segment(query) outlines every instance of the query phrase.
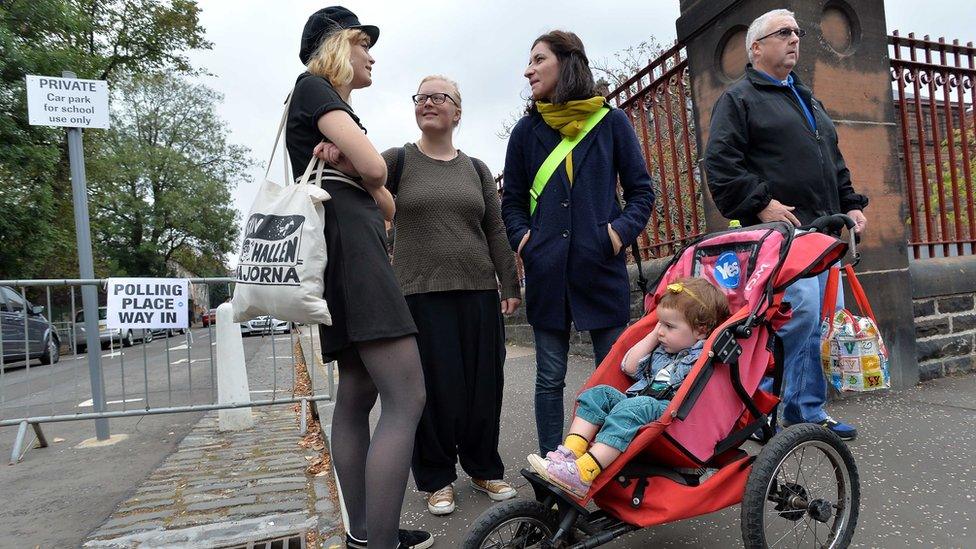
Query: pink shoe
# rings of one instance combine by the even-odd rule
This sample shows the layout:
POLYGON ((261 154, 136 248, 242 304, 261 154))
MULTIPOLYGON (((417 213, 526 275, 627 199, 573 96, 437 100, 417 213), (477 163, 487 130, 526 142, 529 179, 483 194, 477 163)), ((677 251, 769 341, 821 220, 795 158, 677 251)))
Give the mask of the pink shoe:
POLYGON ((559 445, 556 450, 548 452, 546 455, 546 459, 553 463, 555 462, 574 461, 578 458, 570 449, 563 445, 559 445))
POLYGON ((532 468, 539 476, 548 481, 549 480, 547 470, 550 463, 567 462, 575 462, 576 456, 572 451, 563 445, 559 445, 556 450, 548 452, 545 458, 543 458, 537 454, 531 454, 527 456, 527 460, 532 468))
POLYGON ((564 461, 562 462, 550 462, 547 468, 547 475, 550 482, 558 486, 573 495, 579 498, 584 498, 589 490, 591 484, 582 480, 575 461, 564 461))

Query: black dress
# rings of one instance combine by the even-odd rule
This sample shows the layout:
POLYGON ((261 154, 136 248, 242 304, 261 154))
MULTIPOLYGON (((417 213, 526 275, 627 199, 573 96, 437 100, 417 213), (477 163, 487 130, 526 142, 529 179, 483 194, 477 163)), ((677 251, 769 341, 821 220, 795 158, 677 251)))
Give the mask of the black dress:
MULTIPOLYGON (((334 321, 331 326, 319 325, 323 357, 325 361, 335 360, 339 352, 356 342, 398 337, 416 333, 417 330, 392 269, 386 249, 386 234, 383 216, 371 195, 355 185, 355 181, 334 170, 327 170, 319 182, 332 198, 324 203, 325 222, 324 231, 328 254, 325 276, 325 297, 334 321)), ((293 94, 287 122, 286 143, 296 179, 305 171, 315 145, 325 139, 317 127, 318 118, 332 110, 344 110, 359 124, 358 117, 325 79, 305 73, 299 77, 293 94)))

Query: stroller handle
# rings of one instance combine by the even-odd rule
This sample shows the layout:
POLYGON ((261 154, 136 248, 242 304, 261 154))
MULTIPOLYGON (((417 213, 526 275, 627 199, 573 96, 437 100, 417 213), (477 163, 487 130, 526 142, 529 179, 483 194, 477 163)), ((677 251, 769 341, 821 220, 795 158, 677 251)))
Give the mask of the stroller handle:
POLYGON ((852 266, 856 265, 860 260, 860 256, 857 250, 857 244, 860 240, 860 235, 854 232, 853 228, 857 225, 852 218, 845 214, 834 214, 817 218, 809 224, 798 228, 802 230, 806 230, 818 232, 836 237, 840 237, 842 229, 847 227, 849 235, 849 248, 853 258, 852 266))

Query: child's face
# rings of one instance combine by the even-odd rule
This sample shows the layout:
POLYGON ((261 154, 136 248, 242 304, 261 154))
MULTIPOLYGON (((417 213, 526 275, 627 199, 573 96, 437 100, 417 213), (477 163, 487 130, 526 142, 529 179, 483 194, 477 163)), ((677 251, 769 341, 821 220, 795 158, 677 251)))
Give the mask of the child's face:
POLYGON ((659 343, 667 353, 672 354, 691 347, 699 340, 705 338, 706 334, 702 331, 691 326, 680 311, 673 309, 657 307, 658 318, 657 331, 659 343))

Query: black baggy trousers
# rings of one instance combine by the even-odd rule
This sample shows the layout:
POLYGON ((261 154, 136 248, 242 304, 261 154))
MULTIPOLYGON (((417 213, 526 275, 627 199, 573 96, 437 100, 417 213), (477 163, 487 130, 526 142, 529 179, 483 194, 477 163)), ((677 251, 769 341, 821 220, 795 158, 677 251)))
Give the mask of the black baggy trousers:
POLYGON ((498 449, 504 373, 505 349, 504 323, 500 311, 499 293, 494 290, 465 290, 413 294, 405 297, 418 329, 418 345, 424 372, 427 395, 425 408, 417 430, 412 461, 412 469, 418 490, 428 492, 439 490, 457 479, 456 465, 459 461, 462 468, 470 477, 480 479, 502 479, 504 468, 498 449))

